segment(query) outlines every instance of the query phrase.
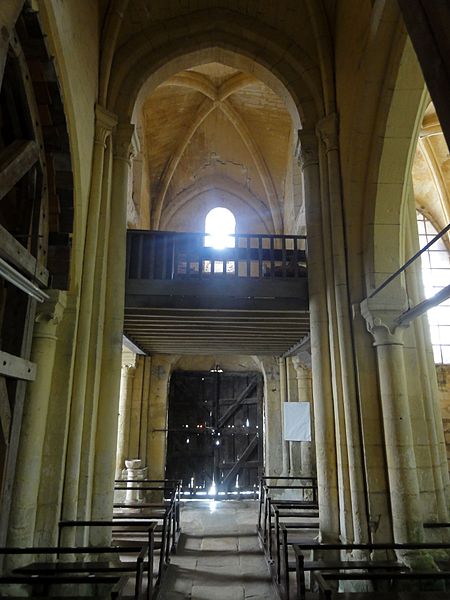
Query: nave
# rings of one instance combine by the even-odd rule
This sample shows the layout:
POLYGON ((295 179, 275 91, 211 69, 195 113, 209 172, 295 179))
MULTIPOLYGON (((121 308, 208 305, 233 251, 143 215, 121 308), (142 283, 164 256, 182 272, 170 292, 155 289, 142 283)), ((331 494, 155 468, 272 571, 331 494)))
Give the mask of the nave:
POLYGON ((182 532, 177 547, 177 552, 172 557, 159 596, 160 600, 178 600, 190 598, 200 600, 269 600, 277 597, 275 592, 262 549, 259 543, 256 529, 257 515, 257 502, 228 500, 224 501, 207 500, 186 502, 182 508, 181 519, 182 532))

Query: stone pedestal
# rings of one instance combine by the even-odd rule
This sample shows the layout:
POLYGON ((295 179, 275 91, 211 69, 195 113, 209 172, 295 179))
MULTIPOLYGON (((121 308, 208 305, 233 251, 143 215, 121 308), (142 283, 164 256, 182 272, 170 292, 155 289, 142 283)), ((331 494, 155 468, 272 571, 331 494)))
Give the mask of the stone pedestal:
POLYGON ((128 504, 142 503, 144 499, 142 490, 137 489, 139 480, 145 479, 147 468, 142 466, 142 459, 125 459, 125 465, 124 474, 127 481, 127 489, 125 499, 125 503, 128 504))

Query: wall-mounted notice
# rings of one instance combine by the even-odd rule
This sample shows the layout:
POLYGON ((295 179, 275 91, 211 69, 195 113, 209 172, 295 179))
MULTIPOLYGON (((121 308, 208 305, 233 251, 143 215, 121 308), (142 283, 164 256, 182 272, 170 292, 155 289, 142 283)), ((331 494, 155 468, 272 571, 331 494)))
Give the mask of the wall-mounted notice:
POLYGON ((284 402, 284 441, 311 441, 310 402, 284 402))

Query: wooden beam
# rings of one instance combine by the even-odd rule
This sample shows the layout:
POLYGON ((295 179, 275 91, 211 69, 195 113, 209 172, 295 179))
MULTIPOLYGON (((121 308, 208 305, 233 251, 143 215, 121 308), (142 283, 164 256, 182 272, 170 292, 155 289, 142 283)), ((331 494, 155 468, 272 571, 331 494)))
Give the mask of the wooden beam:
POLYGON ((34 381, 36 374, 36 364, 17 356, 1 351, 0 352, 0 375, 17 379, 28 381, 34 381))
MULTIPOLYGON (((16 464, 23 414, 27 381, 23 379, 19 379, 17 383, 14 401, 9 443, 5 464, 4 474, 1 491, 0 522, 0 546, 5 546, 6 544, 10 512, 11 508, 13 483, 16 469, 16 464)), ((32 339, 36 310, 36 301, 29 297, 21 350, 21 355, 29 357, 31 352, 32 339)))
POLYGON ((234 479, 238 473, 245 465, 247 459, 256 448, 258 441, 257 435, 256 434, 250 443, 233 467, 228 473, 223 480, 222 485, 228 487, 230 482, 234 479))
POLYGON ((4 227, 0 225, 0 257, 12 264, 21 271, 31 278, 44 286, 48 285, 49 274, 46 268, 36 260, 25 247, 16 240, 4 227))
POLYGON ((158 322, 162 320, 169 322, 181 318, 194 322, 200 319, 203 320, 208 319, 214 321, 221 320, 226 323, 239 321, 244 323, 249 322, 255 322, 264 323, 267 319, 276 318, 288 323, 292 322, 309 320, 309 314, 307 310, 303 310, 279 311, 275 310, 269 311, 263 311, 257 310, 251 311, 211 309, 176 309, 168 308, 166 311, 158 307, 142 307, 136 308, 128 307, 126 310, 127 319, 141 321, 143 318, 152 319, 158 322))
POLYGON ((273 311, 273 313, 281 313, 284 311, 291 311, 299 313, 308 311, 308 301, 306 295, 303 299, 296 297, 288 298, 262 297, 228 297, 218 294, 216 297, 212 296, 207 297, 203 296, 163 295, 144 294, 127 295, 125 299, 125 307, 126 312, 131 308, 159 309, 164 308, 175 310, 190 310, 194 309, 203 310, 230 310, 247 311, 250 313, 254 311, 273 311))
POLYGON ((39 157, 39 150, 35 141, 29 140, 16 140, 0 152, 0 200, 21 180, 37 161, 39 157))
POLYGON ((4 439, 6 444, 8 444, 10 431, 11 421, 11 410, 6 382, 5 377, 0 377, 0 422, 3 434, 4 439))
POLYGON ((246 399, 248 395, 256 386, 257 382, 256 378, 252 378, 252 379, 248 385, 238 397, 236 400, 219 420, 218 425, 218 429, 222 428, 227 421, 231 418, 239 408, 244 400, 246 399))
POLYGON ((189 296, 218 297, 231 296, 237 298, 296 298, 299 309, 308 299, 307 278, 277 279, 228 278, 224 278, 173 280, 148 280, 128 279, 126 283, 126 293, 127 297, 135 295, 154 296, 160 295, 165 296, 189 296))

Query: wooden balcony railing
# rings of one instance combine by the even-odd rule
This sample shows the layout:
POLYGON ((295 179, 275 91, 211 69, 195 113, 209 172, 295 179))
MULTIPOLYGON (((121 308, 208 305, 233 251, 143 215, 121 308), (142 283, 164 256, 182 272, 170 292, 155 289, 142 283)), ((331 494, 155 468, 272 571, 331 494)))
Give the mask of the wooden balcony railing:
POLYGON ((289 235, 236 234, 229 237, 230 247, 217 249, 209 245, 209 236, 205 234, 158 231, 145 231, 129 230, 127 237, 127 280, 201 280, 205 282, 215 280, 273 280, 306 278, 306 237, 289 235))

